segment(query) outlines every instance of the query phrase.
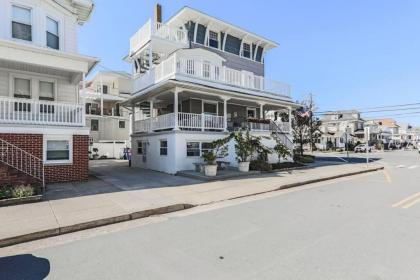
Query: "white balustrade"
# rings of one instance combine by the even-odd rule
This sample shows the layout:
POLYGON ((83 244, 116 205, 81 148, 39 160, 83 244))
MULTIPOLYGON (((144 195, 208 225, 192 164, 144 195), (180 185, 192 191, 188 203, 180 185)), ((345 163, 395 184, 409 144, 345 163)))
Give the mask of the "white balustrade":
POLYGON ((59 125, 72 126, 84 126, 85 122, 85 107, 81 104, 74 104, 62 103, 47 101, 42 101, 20 98, 10 98, 0 97, 0 123, 21 124, 59 125))
MULTIPOLYGON (((181 129, 210 130, 223 130, 224 128, 223 116, 216 116, 212 115, 188 113, 178 112, 178 127, 181 129)), ((175 128, 175 113, 170 113, 155 117, 142 120, 137 120, 134 124, 134 128, 135 132, 148 132, 160 130, 171 129, 175 128)))
POLYGON ((175 74, 179 74, 183 76, 196 78, 200 80, 205 80, 222 84, 253 90, 259 91, 281 97, 290 97, 290 86, 280 82, 270 80, 252 73, 240 71, 206 61, 196 59, 173 54, 159 64, 155 65, 152 69, 135 79, 135 90, 140 90, 166 79, 174 78, 175 74))

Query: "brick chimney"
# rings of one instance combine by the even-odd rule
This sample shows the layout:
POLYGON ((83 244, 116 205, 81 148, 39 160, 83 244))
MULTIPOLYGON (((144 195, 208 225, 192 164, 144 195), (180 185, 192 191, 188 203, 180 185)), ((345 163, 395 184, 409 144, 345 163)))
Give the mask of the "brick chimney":
POLYGON ((154 14, 154 21, 157 23, 162 23, 162 6, 160 4, 156 4, 154 14))

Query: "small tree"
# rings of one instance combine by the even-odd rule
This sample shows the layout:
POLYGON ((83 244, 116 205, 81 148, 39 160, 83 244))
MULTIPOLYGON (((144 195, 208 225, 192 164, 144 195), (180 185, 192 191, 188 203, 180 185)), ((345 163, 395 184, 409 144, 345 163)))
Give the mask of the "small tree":
POLYGON ((226 157, 228 154, 228 147, 225 145, 230 141, 231 137, 232 136, 229 136, 224 138, 218 139, 210 143, 211 150, 207 152, 205 152, 202 156, 207 164, 211 165, 215 165, 216 163, 216 159, 226 157))
POLYGON ((277 153, 278 159, 279 164, 281 160, 282 159, 286 159, 287 157, 292 155, 290 151, 284 144, 280 143, 279 143, 274 147, 274 151, 277 153))

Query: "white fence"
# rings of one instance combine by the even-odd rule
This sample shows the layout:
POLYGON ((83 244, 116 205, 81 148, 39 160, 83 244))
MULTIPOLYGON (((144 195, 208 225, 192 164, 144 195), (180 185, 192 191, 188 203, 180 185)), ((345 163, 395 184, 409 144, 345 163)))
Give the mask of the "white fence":
POLYGON ((61 125, 70 126, 84 126, 85 122, 85 107, 81 104, 70 104, 47 101, 42 101, 20 98, 8 98, 0 97, 0 123, 21 124, 61 125))

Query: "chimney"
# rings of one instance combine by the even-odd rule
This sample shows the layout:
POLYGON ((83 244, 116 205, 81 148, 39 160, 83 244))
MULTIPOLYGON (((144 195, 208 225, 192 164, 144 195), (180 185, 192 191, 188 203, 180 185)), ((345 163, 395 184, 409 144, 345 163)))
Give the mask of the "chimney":
POLYGON ((156 4, 154 14, 154 19, 156 23, 162 23, 162 6, 160 4, 156 4))

